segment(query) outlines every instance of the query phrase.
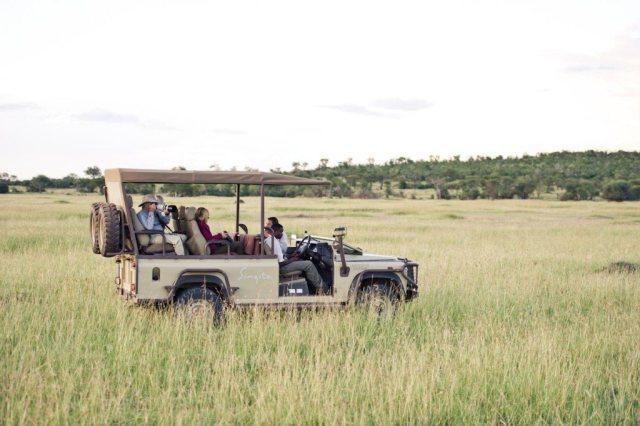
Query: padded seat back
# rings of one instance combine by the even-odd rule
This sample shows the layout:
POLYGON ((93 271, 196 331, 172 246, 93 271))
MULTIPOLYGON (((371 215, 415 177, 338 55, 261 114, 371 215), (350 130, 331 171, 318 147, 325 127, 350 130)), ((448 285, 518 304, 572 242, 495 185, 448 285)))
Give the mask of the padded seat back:
POLYGON ((250 253, 256 256, 261 254, 261 241, 259 236, 255 236, 254 238, 254 242, 253 251, 254 252, 250 253))
POLYGON ((179 219, 179 215, 178 211, 174 211, 170 213, 171 220, 170 221, 170 227, 173 231, 174 233, 183 234, 182 228, 179 219))
POLYGON ((201 232, 195 219, 196 208, 191 206, 185 208, 184 219, 185 232, 187 236, 186 245, 191 254, 198 255, 204 255, 208 254, 207 242, 201 232))
MULTIPOLYGON (((145 229, 140 221, 134 208, 131 195, 127 195, 125 200, 130 213, 131 218, 133 227, 133 231, 137 232, 138 231, 144 231, 145 229)), ((136 235, 137 241, 139 245, 144 246, 148 246, 150 242, 150 238, 149 235, 136 235)))
POLYGON ((237 241, 241 244, 243 248, 243 252, 247 255, 253 255, 255 248, 255 240, 256 242, 255 236, 251 235, 243 234, 236 234, 235 239, 237 241))
MULTIPOLYGON (((261 246, 262 248, 262 243, 260 237, 261 236, 255 236, 253 250, 253 255, 257 256, 262 255, 261 246)), ((273 254, 273 250, 268 246, 270 245, 265 244, 265 255, 271 255, 273 254)), ((266 236, 265 239, 266 241, 266 236)))
POLYGON ((177 227, 179 230, 178 232, 186 235, 187 234, 187 230, 185 214, 186 208, 185 206, 179 206, 177 216, 178 214, 177 227))

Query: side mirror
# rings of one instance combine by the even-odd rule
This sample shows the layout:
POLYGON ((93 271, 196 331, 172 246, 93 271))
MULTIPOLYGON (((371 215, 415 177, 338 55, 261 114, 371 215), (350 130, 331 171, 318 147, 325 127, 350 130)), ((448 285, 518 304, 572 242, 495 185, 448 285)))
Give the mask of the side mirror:
POLYGON ((347 228, 345 227, 338 227, 334 229, 333 237, 336 238, 343 238, 346 236, 347 232, 347 228))

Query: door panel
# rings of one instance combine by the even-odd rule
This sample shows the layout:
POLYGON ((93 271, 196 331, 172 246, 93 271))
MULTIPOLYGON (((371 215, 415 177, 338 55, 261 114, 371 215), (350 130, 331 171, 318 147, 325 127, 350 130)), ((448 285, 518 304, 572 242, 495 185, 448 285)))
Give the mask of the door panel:
POLYGON ((182 256, 175 258, 164 258, 160 256, 149 258, 138 258, 138 298, 142 300, 147 299, 162 299, 168 297, 170 287, 174 285, 180 275, 186 271, 192 272, 217 270, 226 275, 230 286, 238 288, 232 297, 236 303, 249 303, 277 298, 278 284, 278 266, 276 257, 258 257, 232 256, 225 258, 190 256, 182 256), (159 268, 159 279, 153 280, 153 268, 159 268))

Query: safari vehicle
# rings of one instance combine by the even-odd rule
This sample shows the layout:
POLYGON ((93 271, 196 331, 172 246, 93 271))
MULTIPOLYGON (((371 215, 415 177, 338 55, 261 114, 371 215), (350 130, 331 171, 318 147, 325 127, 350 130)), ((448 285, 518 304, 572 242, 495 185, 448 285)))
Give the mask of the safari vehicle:
POLYGON ((138 303, 170 304, 189 312, 203 308, 211 310, 216 319, 221 317, 224 308, 263 307, 273 308, 366 305, 378 311, 392 310, 398 302, 410 300, 418 296, 418 264, 405 258, 370 254, 345 242, 346 228, 338 227, 331 238, 309 235, 292 239, 287 253, 297 252, 302 259, 311 260, 328 286, 328 291, 321 295, 313 294, 304 276, 298 272, 280 275, 278 260, 265 243, 263 228, 265 221, 265 188, 269 185, 325 185, 329 182, 273 173, 169 170, 109 169, 105 171, 105 202, 92 204, 90 222, 93 251, 105 257, 115 257, 117 268, 116 287, 119 294, 138 303), (137 217, 132 197, 126 191, 126 184, 231 184, 235 186, 235 238, 254 238, 253 253, 242 255, 226 254, 213 256, 195 221, 195 207, 172 208, 170 225, 163 231, 146 231, 137 217), (260 221, 251 235, 246 226, 240 223, 240 185, 258 185, 260 197, 260 221), (186 235, 186 255, 177 255, 165 237, 170 231, 186 235), (150 237, 156 234, 162 237, 161 243, 153 243, 150 237), (244 236, 239 233, 240 228, 245 230, 244 236))

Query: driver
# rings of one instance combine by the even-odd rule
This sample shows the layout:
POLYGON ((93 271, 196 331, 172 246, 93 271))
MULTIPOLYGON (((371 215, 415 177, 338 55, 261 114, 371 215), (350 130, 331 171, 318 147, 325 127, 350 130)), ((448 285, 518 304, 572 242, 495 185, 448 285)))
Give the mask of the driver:
POLYGON ((280 273, 287 273, 296 271, 303 272, 307 281, 311 283, 316 295, 321 295, 325 294, 325 284, 322 279, 315 266, 310 260, 300 260, 298 253, 295 252, 286 258, 278 241, 283 236, 284 228, 280 223, 276 223, 270 228, 265 228, 265 243, 278 258, 280 273), (272 248, 272 236, 275 238, 276 242, 272 248))
MULTIPOLYGON (((145 195, 140 205, 141 209, 137 214, 138 218, 145 229, 149 231, 163 231, 165 226, 170 222, 169 216, 170 212, 167 209, 163 214, 157 210, 157 206, 161 201, 153 195, 145 195)), ((165 233, 164 236, 167 243, 172 244, 176 255, 185 255, 184 243, 186 236, 182 234, 170 233, 165 233)), ((150 236, 150 243, 153 244, 157 243, 162 245, 163 239, 161 235, 156 234, 150 236)))
MULTIPOLYGON (((286 254, 288 247, 288 239, 287 234, 286 234, 283 229, 281 236, 277 238, 282 249, 283 254, 286 254)), ((273 216, 268 218, 266 223, 265 226, 272 229, 275 224, 279 224, 279 221, 277 217, 273 216)))

